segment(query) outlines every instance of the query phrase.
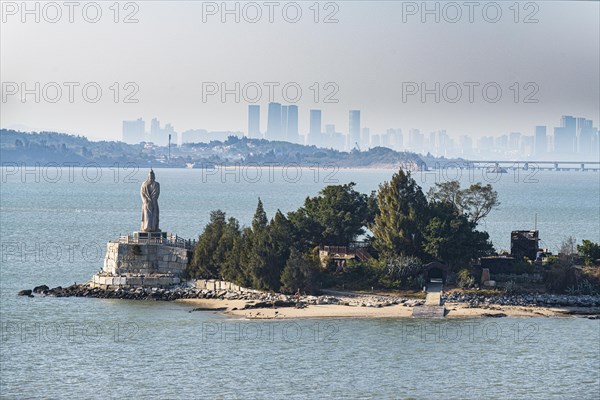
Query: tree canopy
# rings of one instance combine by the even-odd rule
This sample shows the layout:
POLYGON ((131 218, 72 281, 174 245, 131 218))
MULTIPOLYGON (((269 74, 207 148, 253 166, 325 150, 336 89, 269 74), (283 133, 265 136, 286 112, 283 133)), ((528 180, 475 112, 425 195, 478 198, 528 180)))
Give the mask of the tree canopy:
POLYGON ((461 189, 459 181, 454 180, 437 184, 429 190, 428 195, 430 200, 438 202, 446 202, 452 205, 458 212, 467 216, 469 220, 477 224, 489 214, 492 210, 500 205, 497 193, 490 184, 484 185, 480 183, 473 184, 467 188, 461 189))

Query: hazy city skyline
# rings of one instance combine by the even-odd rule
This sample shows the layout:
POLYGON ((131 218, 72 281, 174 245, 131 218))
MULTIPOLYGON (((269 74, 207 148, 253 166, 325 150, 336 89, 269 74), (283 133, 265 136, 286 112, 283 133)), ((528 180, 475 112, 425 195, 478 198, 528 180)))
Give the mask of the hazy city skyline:
MULTIPOLYGON (((192 129, 247 131, 247 105, 274 102, 299 106, 298 132, 309 131, 308 109, 323 109, 323 124, 347 128, 349 109, 361 110, 361 125, 375 132, 384 132, 391 127, 419 127, 424 133, 444 129, 451 136, 469 135, 475 140, 485 136, 498 136, 512 131, 529 132, 536 125, 552 126, 560 115, 581 115, 597 122, 600 118, 599 2, 542 2, 532 11, 519 2, 518 13, 507 3, 500 3, 502 17, 492 23, 489 16, 482 16, 482 6, 476 9, 471 23, 466 8, 457 22, 449 21, 449 11, 438 3, 426 3, 437 13, 407 12, 403 2, 338 2, 333 23, 322 23, 328 12, 322 6, 318 24, 308 3, 302 3, 302 19, 296 23, 286 22, 278 12, 272 24, 266 19, 250 24, 245 16, 208 13, 200 2, 183 2, 180 7, 171 7, 165 2, 139 2, 134 23, 115 23, 108 3, 102 3, 103 17, 98 23, 85 22, 77 12, 73 23, 64 20, 68 11, 63 9, 63 20, 52 24, 42 10, 38 23, 33 15, 3 9, 1 74, 3 86, 2 127, 29 130, 51 130, 85 135, 94 139, 119 140, 121 133, 120 121, 140 117, 148 121, 158 115, 181 132, 192 129), (303 95, 294 103, 285 100, 282 89, 287 86, 289 98, 299 87, 303 95), (99 87, 103 94, 95 104, 87 99, 99 87), (273 100, 268 98, 269 83, 276 83, 273 100), (55 103, 57 86, 63 94, 55 103), (263 96, 255 101, 257 85, 263 96), (69 101, 69 90, 73 88, 74 102, 69 101), (496 102, 494 90, 503 91, 496 102)), ((120 19, 129 14, 121 9, 120 19)))
POLYGON ((552 159, 593 161, 598 158, 600 150, 600 134, 593 120, 578 116, 561 115, 559 123, 549 126, 537 125, 524 132, 512 131, 497 136, 487 135, 475 139, 469 135, 452 136, 444 129, 427 132, 417 128, 389 128, 382 132, 373 131, 368 127, 362 125, 360 120, 361 110, 349 110, 348 124, 346 128, 323 122, 323 109, 308 109, 309 128, 308 132, 298 132, 298 106, 269 103, 267 107, 267 115, 262 118, 260 105, 250 105, 247 112, 248 130, 244 131, 193 129, 177 133, 169 122, 162 129, 157 118, 153 118, 150 131, 145 131, 145 121, 140 118, 123 122, 122 140, 129 143, 137 143, 147 141, 160 145, 167 145, 168 135, 172 135, 174 145, 215 140, 224 140, 230 135, 289 142, 348 151, 355 149, 364 150, 379 146, 386 147, 399 151, 409 151, 421 154, 430 153, 435 156, 491 159, 552 159))

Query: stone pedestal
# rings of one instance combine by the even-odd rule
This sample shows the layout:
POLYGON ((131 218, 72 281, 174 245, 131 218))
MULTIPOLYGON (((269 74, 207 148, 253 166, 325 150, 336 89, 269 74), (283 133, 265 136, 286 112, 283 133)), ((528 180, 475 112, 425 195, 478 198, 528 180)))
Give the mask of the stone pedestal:
POLYGON ((114 287, 135 287, 140 286, 161 287, 179 284, 191 258, 191 252, 192 242, 183 240, 175 235, 170 235, 165 232, 134 232, 129 235, 123 236, 117 241, 108 243, 103 267, 101 271, 92 277, 92 285, 105 288, 114 287))

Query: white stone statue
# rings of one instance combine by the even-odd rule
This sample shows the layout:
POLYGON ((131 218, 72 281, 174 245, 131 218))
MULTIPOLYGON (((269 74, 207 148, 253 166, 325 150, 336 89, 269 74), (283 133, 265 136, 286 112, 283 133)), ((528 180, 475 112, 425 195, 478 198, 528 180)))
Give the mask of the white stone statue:
POLYGON ((158 199, 160 192, 160 184, 155 180, 155 176, 153 170, 151 169, 148 176, 148 180, 144 181, 141 187, 142 209, 142 222, 140 232, 160 232, 159 225, 159 212, 158 199))

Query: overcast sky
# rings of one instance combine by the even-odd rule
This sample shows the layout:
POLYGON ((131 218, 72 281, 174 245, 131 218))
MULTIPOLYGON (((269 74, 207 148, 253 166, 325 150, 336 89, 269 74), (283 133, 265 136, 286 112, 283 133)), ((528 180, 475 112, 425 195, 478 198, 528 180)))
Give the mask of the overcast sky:
MULTIPOLYGON (((315 23, 314 1, 298 2, 303 14, 297 23, 286 22, 281 9, 287 4, 287 20, 295 19, 295 6, 281 1, 274 11, 274 23, 269 22, 269 7, 258 1, 263 16, 255 24, 247 21, 256 17, 256 8, 240 3, 240 23, 236 23, 232 14, 222 23, 221 3, 144 1, 121 5, 117 24, 111 2, 99 2, 102 14, 97 23, 86 22, 95 18, 95 8, 82 1, 73 11, 74 23, 69 23, 69 9, 59 1, 62 16, 56 23, 56 7, 40 5, 40 22, 34 21, 35 15, 23 14, 20 2, 2 2, 1 55, 2 104, 1 121, 2 128, 41 129, 83 134, 92 138, 120 139, 122 120, 143 117, 149 130, 149 119, 156 117, 163 123, 171 122, 178 133, 192 128, 247 131, 247 102, 242 94, 239 104, 231 93, 223 104, 218 94, 203 100, 203 82, 226 83, 230 89, 256 81, 261 87, 261 130, 266 129, 266 110, 269 99, 267 82, 280 82, 274 93, 276 101, 286 103, 280 87, 291 82, 288 97, 294 98, 293 86, 303 89, 298 101, 300 132, 306 133, 310 108, 323 109, 323 124, 335 124, 338 131, 348 132, 348 109, 361 109, 363 125, 378 133, 390 128, 433 130, 446 129, 452 135, 496 135, 516 131, 532 135, 534 124, 558 125, 562 113, 590 118, 598 125, 600 104, 600 4, 596 2, 551 1, 520 3, 517 17, 512 2, 476 3, 470 23, 469 8, 458 1, 462 15, 457 18, 456 9, 439 2, 440 22, 436 24, 434 15, 422 15, 421 2, 336 1, 326 6, 320 2, 319 23, 315 23), (422 103, 420 93, 408 96, 407 89, 418 89, 423 81, 430 90, 440 83, 440 103, 430 93, 422 103), (40 82, 40 103, 30 94, 21 102, 21 84, 35 91, 35 82, 40 82), (89 82, 87 95, 92 100, 98 86, 103 94, 96 104, 84 99, 81 88, 89 82), (56 89, 52 82, 62 85, 62 95, 54 104, 56 89), (69 88, 63 82, 76 82, 73 87, 73 103, 69 102, 69 88), (473 86, 473 102, 469 102, 469 88, 464 82, 476 82, 473 86), (456 85, 443 85, 455 81, 463 90, 457 102, 456 85), (498 101, 493 103, 497 86, 503 91, 498 101), (114 101, 116 81, 120 88, 118 102, 114 101), (122 23, 129 14, 138 23, 122 23), (320 88, 318 100, 315 104, 315 81, 320 88), (327 93, 338 103, 324 103, 327 93), (338 23, 323 23, 327 14, 338 23), (125 103, 126 94, 138 103, 125 103), (488 83, 487 100, 481 89, 488 83), (503 14, 497 18, 497 4, 503 14), (519 91, 515 104, 516 86, 519 91)), ((245 94, 256 97, 253 89, 245 94)))

